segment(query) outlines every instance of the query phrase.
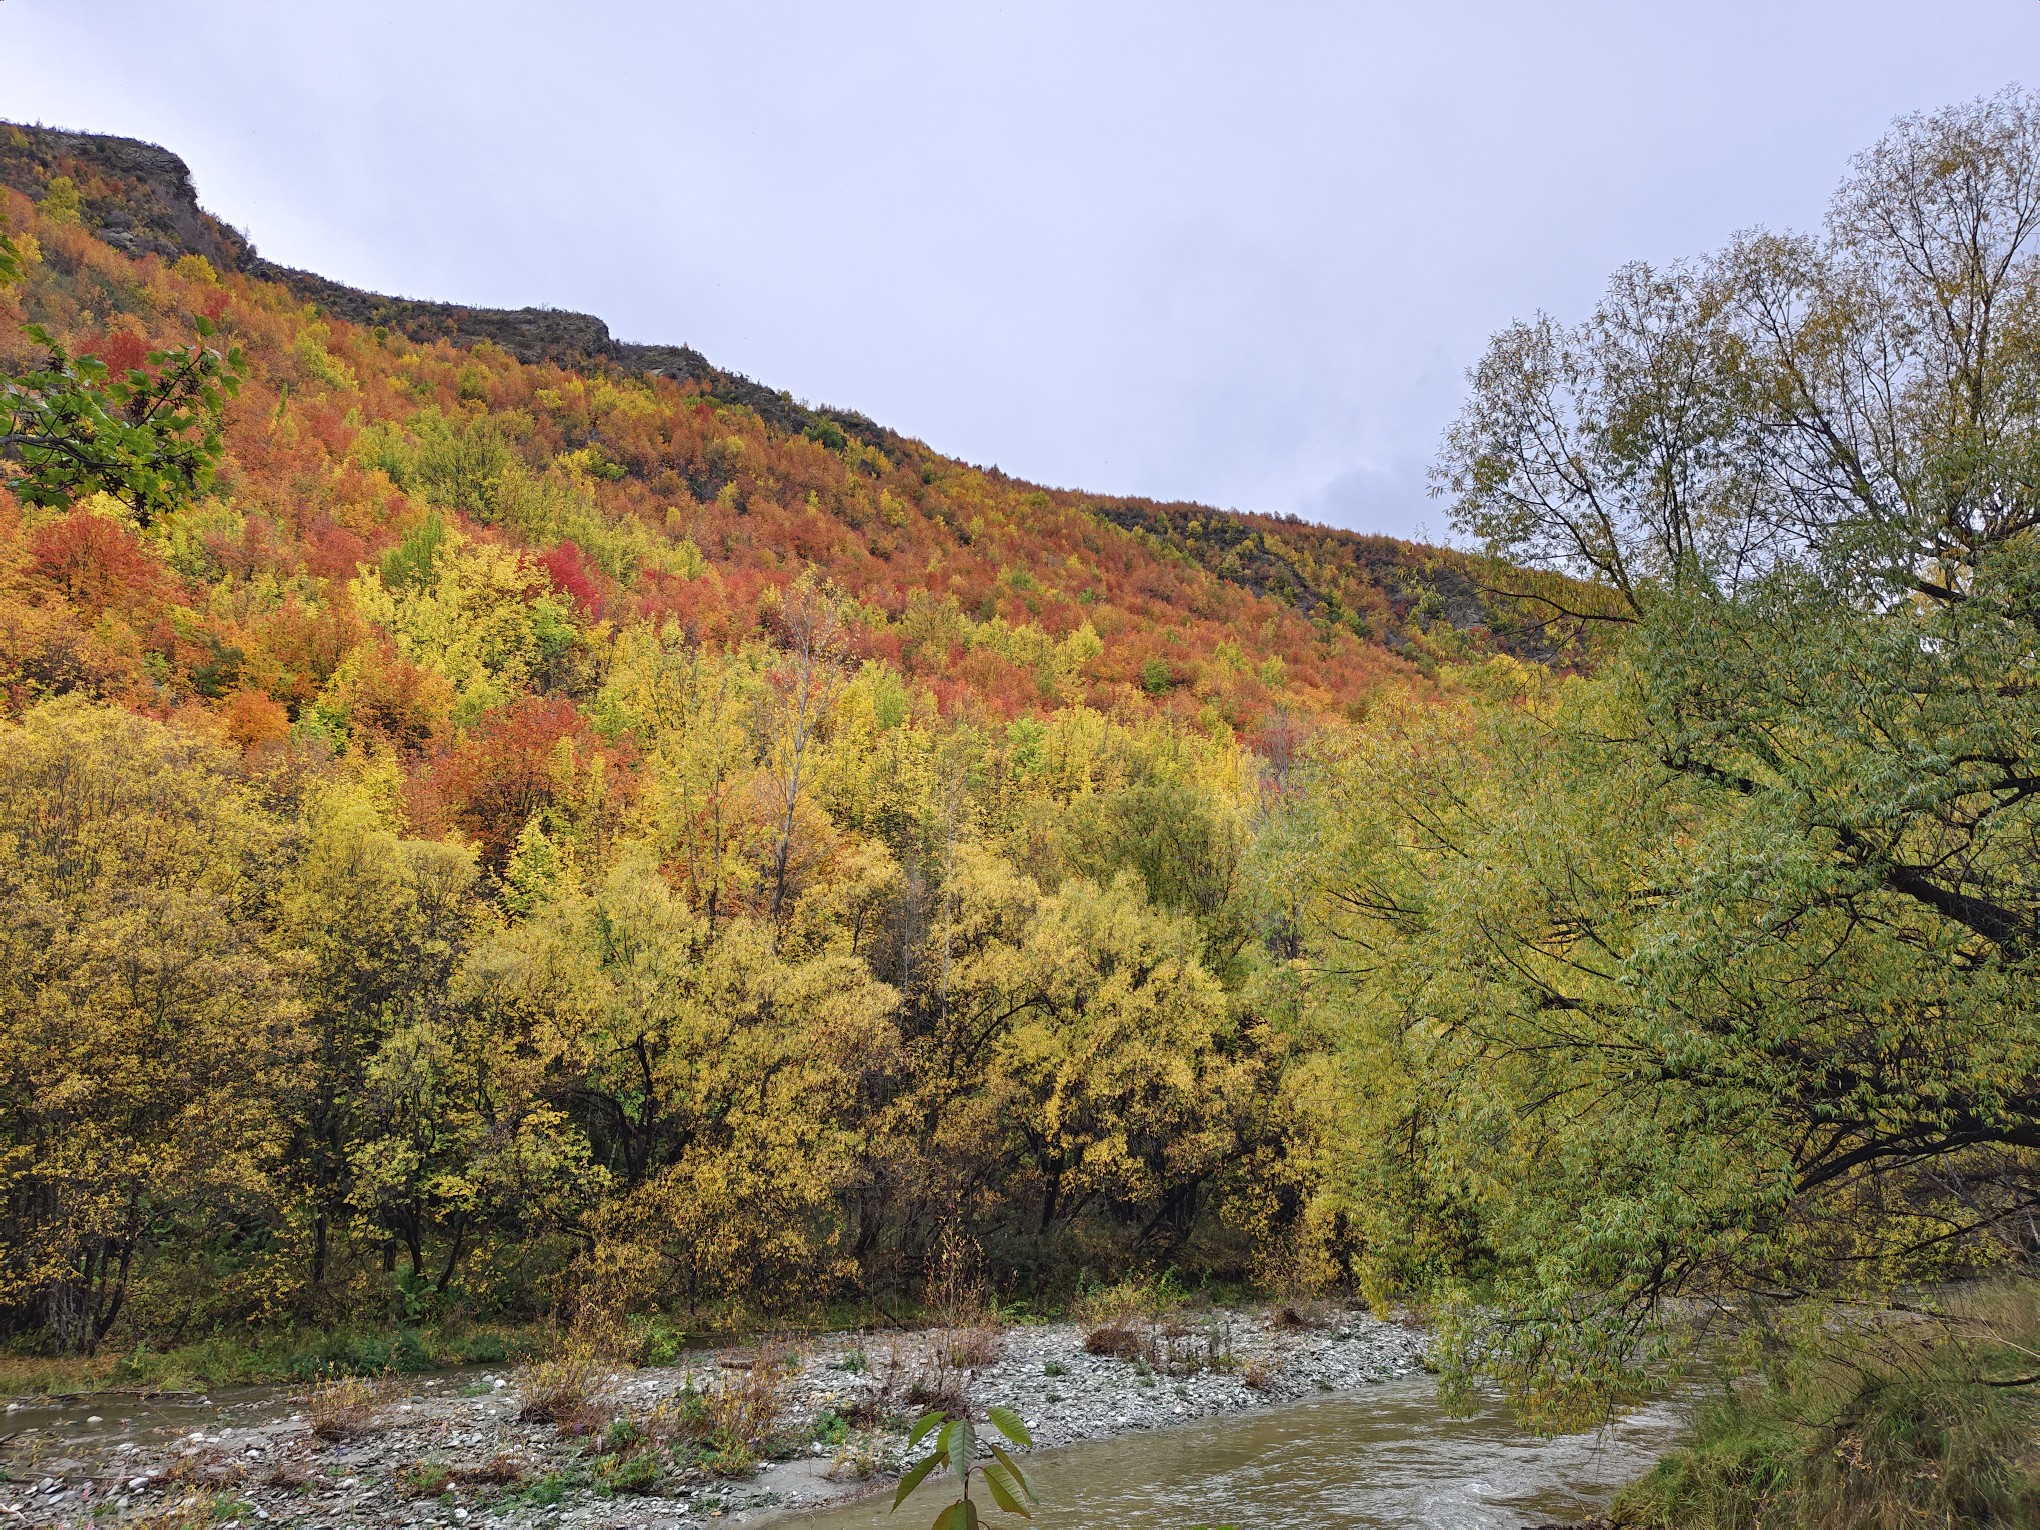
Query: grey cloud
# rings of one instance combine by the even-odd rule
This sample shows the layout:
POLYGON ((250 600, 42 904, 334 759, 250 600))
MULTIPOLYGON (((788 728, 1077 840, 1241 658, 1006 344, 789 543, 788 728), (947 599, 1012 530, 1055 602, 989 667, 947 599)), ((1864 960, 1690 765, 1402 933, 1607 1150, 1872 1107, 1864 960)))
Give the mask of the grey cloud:
POLYGON ((957 455, 1051 483, 1290 512, 1404 534, 1445 518, 1422 494, 1422 474, 1486 334, 1535 307, 1579 313, 1616 263, 1704 250, 1743 226, 1811 224, 1846 164, 1894 115, 1996 90, 2040 45, 2040 7, 2027 0, 1727 0, 1705 7, 1514 3, 1221 5, 1043 0, 1029 6, 556 4, 365 0, 341 9, 238 0, 174 8, 142 0, 10 0, 0 7, 0 114, 149 137, 187 156, 207 202, 280 260, 382 290, 484 303, 586 308, 628 339, 693 343, 716 361, 811 399, 852 406, 957 455))

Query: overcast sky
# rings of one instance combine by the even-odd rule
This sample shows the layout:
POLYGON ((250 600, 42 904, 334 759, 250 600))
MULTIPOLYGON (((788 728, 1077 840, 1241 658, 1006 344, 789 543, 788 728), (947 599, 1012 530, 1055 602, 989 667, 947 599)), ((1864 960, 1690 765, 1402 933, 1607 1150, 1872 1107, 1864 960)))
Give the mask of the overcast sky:
POLYGON ((1617 263, 1700 252, 1742 227, 1812 225, 1848 161, 1895 117, 2040 78, 2040 0, 1710 0, 1705 4, 1407 0, 1336 5, 1052 4, 517 3, 0 0, 0 116, 153 139, 185 156, 207 207, 249 232, 267 257, 380 291, 493 305, 544 304, 599 313, 623 339, 692 343, 716 362, 810 400, 858 409, 945 452, 1049 484, 1281 511, 1363 529, 1442 532, 1423 474, 1487 334, 1536 308, 1577 317, 1617 263))

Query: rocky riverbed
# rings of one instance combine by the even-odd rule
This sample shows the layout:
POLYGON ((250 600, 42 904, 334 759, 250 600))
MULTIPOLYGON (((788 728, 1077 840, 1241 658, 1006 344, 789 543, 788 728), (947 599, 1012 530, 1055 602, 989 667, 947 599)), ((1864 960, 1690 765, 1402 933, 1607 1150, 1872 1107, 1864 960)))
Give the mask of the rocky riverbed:
POLYGON ((569 1366, 226 1400, 167 1422, 126 1399, 104 1397, 53 1415, 19 1406, 1 1423, 0 1523, 77 1526, 146 1520, 200 1525, 412 1526, 456 1530, 471 1524, 698 1527, 756 1523, 884 1487, 902 1465, 906 1425, 928 1406, 963 1398, 974 1409, 1001 1402, 1022 1414, 1040 1449, 1366 1386, 1418 1370, 1426 1340, 1419 1331, 1353 1311, 1210 1310, 1086 1331, 1073 1323, 824 1337, 679 1357, 673 1365, 636 1368, 569 1366))

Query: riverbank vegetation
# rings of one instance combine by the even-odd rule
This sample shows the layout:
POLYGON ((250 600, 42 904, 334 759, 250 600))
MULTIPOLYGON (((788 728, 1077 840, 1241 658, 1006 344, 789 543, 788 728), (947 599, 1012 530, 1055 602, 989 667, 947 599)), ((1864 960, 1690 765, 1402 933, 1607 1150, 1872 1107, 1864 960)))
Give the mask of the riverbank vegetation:
POLYGON ((1822 1313, 1800 1344, 1774 1349, 1749 1373, 1727 1383, 1696 1409, 1697 1441, 1620 1496, 1614 1517, 1641 1530, 1721 1530, 1770 1524, 1820 1526, 2025 1525, 2040 1517, 2040 1400, 2033 1391, 2034 1358, 2040 1347, 2033 1290, 2021 1285, 1962 1292, 1936 1312, 1822 1313))
MULTIPOLYGON (((222 385, 161 426, 191 469, 145 503, 112 468, 17 453, 0 538, 0 1324, 17 1344, 73 1353, 283 1325, 665 1321, 698 1328, 852 1306, 910 1316, 965 1256, 1002 1302, 1052 1308, 1134 1271, 1421 1303, 1449 1390, 1497 1379, 1541 1427, 1592 1423, 1697 1352, 1771 1379, 1710 1414, 1701 1445, 1637 1497, 1638 1512, 1819 1523, 1923 1472, 2003 1518, 2031 1500, 2020 1326, 1892 1321, 1900 1295, 2031 1273, 2040 1156, 2040 691, 2040 105, 2012 93, 1899 125, 1858 161, 1818 235, 1749 234, 1704 260, 1623 270, 1585 322, 1533 319, 1494 339, 1437 468, 1494 625, 1375 605, 1334 538, 1299 563, 1250 526, 1033 490, 901 444, 785 431, 693 388, 331 323, 259 279, 107 249, 60 197, 8 201, 22 269, 5 302, 137 390, 188 364, 222 385), (238 350, 166 350, 200 316, 238 350)), ((103 384, 45 367, 44 394, 103 384)))

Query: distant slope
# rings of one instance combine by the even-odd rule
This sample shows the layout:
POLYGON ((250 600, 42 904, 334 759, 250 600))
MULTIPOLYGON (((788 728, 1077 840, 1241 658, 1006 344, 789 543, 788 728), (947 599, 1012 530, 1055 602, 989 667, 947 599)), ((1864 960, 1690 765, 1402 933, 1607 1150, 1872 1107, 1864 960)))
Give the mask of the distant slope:
MULTIPOLYGON (((256 373, 237 408, 229 478, 239 522, 186 561, 182 594, 165 593, 157 628, 194 631, 224 621, 206 642, 243 655, 231 683, 185 657, 168 663, 139 636, 123 684, 158 706, 252 682, 266 638, 213 614, 231 602, 201 591, 257 577, 304 581, 306 609, 334 609, 354 568, 391 555, 435 512, 476 536, 527 549, 607 623, 681 620, 692 637, 735 644, 760 631, 774 590, 803 562, 819 566, 867 610, 858 648, 925 686, 945 710, 977 704, 1005 717, 1070 701, 1158 707, 1252 731, 1268 710, 1352 710, 1379 681, 1492 650, 1546 662, 1567 658, 1531 605, 1491 595, 1492 573, 1468 555, 1277 518, 1040 488, 951 460, 854 412, 809 406, 681 347, 619 343, 597 317, 548 309, 490 309, 373 294, 262 260, 247 238, 198 206, 188 167, 168 150, 116 137, 0 126, 0 182, 16 228, 30 231, 46 257, 17 303, 85 351, 179 339, 179 312, 214 310, 249 347, 256 373), (1103 650, 1068 674, 1039 645, 1060 643, 1090 629, 1103 650), (52 217, 52 189, 68 177, 78 216, 52 217)), ((296 715, 340 670, 339 650, 266 692, 296 715)), ((22 359, 14 325, 5 325, 0 352, 22 359)))
POLYGON ((200 254, 217 268, 278 282, 348 323, 388 327, 422 343, 440 339, 463 345, 487 340, 525 361, 608 362, 631 372, 656 373, 696 383, 719 397, 751 408, 771 424, 799 432, 827 419, 849 432, 875 441, 887 434, 862 416, 843 411, 810 409, 741 375, 722 371, 689 347, 614 341, 605 322, 592 315, 548 308, 490 309, 371 293, 262 259, 245 235, 199 207, 190 171, 180 157, 158 146, 112 136, 10 125, 0 135, 0 183, 40 199, 53 176, 70 176, 81 192, 83 226, 131 256, 200 254))

